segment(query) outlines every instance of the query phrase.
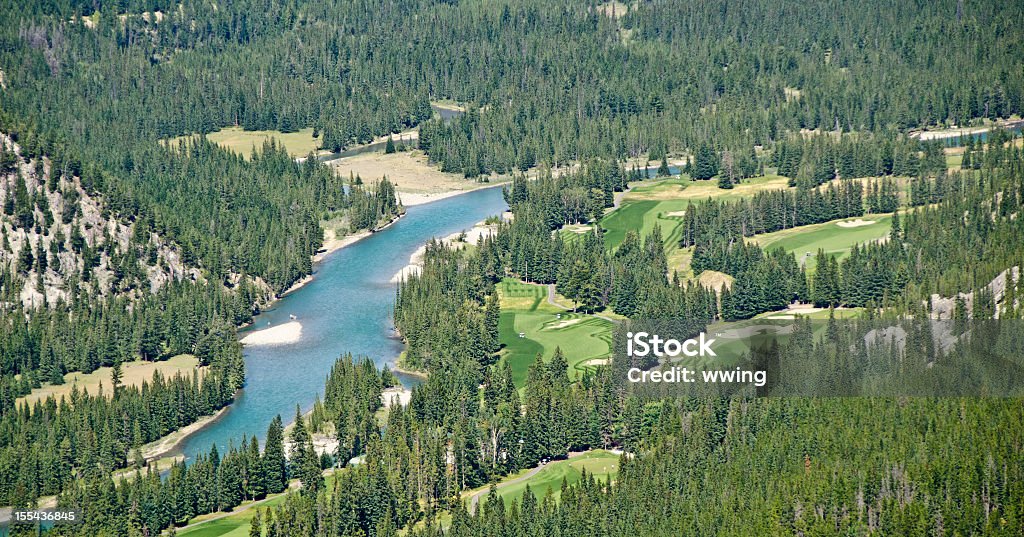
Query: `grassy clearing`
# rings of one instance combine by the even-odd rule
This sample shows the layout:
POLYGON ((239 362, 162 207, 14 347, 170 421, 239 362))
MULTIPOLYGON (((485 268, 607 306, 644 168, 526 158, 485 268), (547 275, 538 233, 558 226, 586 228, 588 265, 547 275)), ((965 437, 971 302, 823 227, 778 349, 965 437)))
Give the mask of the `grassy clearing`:
POLYGON ((568 362, 570 378, 576 378, 593 365, 586 362, 605 358, 609 355, 613 324, 609 321, 586 314, 567 312, 548 304, 546 287, 506 279, 497 286, 501 303, 501 315, 499 323, 500 340, 504 346, 501 359, 509 363, 517 386, 523 386, 530 366, 539 353, 547 360, 551 358, 556 348, 561 348, 568 362))
POLYGON ((618 19, 627 14, 628 8, 625 3, 616 1, 601 2, 597 7, 598 11, 609 18, 618 19))
MULTIPOLYGON (((75 372, 66 374, 62 385, 53 385, 45 384, 41 387, 33 390, 30 394, 17 399, 16 403, 26 402, 30 404, 44 400, 51 395, 59 401, 62 396, 68 396, 76 385, 80 391, 86 390, 95 396, 102 386, 103 393, 109 396, 114 392, 111 380, 112 367, 102 367, 90 373, 75 372)), ((140 386, 143 381, 151 381, 153 374, 158 371, 166 378, 172 377, 178 372, 189 376, 196 368, 198 361, 194 356, 182 354, 162 361, 152 362, 139 360, 122 364, 122 383, 126 386, 140 386)))
POLYGON ((854 227, 841 227, 839 223, 854 220, 848 219, 804 226, 756 236, 752 240, 764 248, 781 248, 797 257, 798 262, 805 261, 808 271, 813 271, 815 266, 815 256, 819 248, 839 259, 846 257, 855 244, 862 244, 882 239, 889 234, 891 223, 891 215, 864 215, 861 220, 874 222, 869 225, 854 227), (805 255, 810 251, 810 256, 805 255))
MULTIPOLYGON (((293 157, 305 157, 311 152, 317 153, 320 143, 318 139, 313 137, 313 128, 307 128, 291 133, 282 133, 278 131, 246 131, 239 127, 228 127, 218 131, 209 133, 205 137, 224 148, 249 158, 252 154, 254 148, 260 148, 267 141, 274 139, 293 157)), ((174 145, 186 136, 172 139, 169 143, 174 145)))

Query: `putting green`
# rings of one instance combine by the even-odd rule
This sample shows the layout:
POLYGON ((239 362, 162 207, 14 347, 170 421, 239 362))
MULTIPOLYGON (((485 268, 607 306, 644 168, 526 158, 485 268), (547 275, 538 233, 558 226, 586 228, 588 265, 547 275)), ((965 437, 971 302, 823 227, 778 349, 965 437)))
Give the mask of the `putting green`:
POLYGON ((808 271, 813 272, 816 262, 815 257, 819 248, 839 259, 846 257, 855 244, 864 244, 884 238, 889 234, 891 223, 891 215, 868 215, 855 219, 846 219, 799 227, 756 236, 752 240, 765 249, 783 248, 787 252, 795 255, 798 262, 805 262, 808 271), (862 224, 844 228, 843 223, 851 226, 850 222, 862 224))
POLYGON ((501 307, 499 330, 500 341, 504 346, 501 359, 510 364, 516 385, 522 387, 525 383, 529 367, 535 360, 538 353, 549 361, 556 348, 561 348, 568 362, 570 378, 575 378, 594 365, 586 362, 607 358, 610 353, 613 322, 586 314, 565 311, 547 303, 547 286, 531 284, 507 279, 497 285, 501 307))

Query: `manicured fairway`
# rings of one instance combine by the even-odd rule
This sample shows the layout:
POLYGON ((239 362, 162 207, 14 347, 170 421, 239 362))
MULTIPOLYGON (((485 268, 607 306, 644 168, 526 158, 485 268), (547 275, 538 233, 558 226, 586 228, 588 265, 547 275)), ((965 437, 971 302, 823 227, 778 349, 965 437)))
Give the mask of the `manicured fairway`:
POLYGON ((567 312, 548 304, 546 300, 546 287, 507 280, 498 285, 502 311, 499 324, 500 341, 504 346, 501 357, 511 365, 514 382, 519 386, 523 386, 529 368, 539 352, 548 361, 557 347, 562 349, 568 363, 570 378, 575 378, 589 368, 587 361, 608 358, 614 323, 587 314, 567 312))
MULTIPOLYGON (((291 491, 286 491, 267 500, 258 502, 258 506, 239 511, 249 504, 244 504, 236 508, 237 512, 190 528, 179 530, 176 534, 183 537, 248 537, 250 529, 250 521, 256 512, 257 508, 261 511, 266 508, 280 505, 291 491)), ((326 490, 331 491, 336 478, 335 474, 331 473, 325 477, 326 490)), ((194 518, 192 523, 208 518, 224 514, 222 512, 194 518)))
MULTIPOLYGON (((250 529, 250 522, 258 507, 253 507, 191 528, 179 530, 177 534, 183 537, 248 537, 250 529)), ((282 494, 272 499, 259 504, 258 509, 261 511, 267 507, 277 506, 284 501, 286 494, 282 494)))
MULTIPOLYGON (((519 480, 515 477, 508 478, 507 485, 498 484, 497 492, 507 505, 514 501, 520 501, 528 485, 533 493, 540 501, 550 490, 556 500, 560 497, 562 480, 571 485, 580 481, 584 470, 603 483, 610 478, 614 480, 618 473, 619 455, 603 450, 593 450, 562 461, 550 462, 527 479, 519 480)), ((484 501, 489 487, 482 487, 483 495, 479 501, 484 501)))
POLYGON ((676 249, 681 231, 679 227, 683 218, 683 213, 691 203, 698 204, 710 198, 718 200, 733 200, 749 197, 759 192, 786 188, 788 179, 777 176, 764 176, 750 179, 729 190, 718 189, 717 181, 691 181, 687 178, 673 178, 635 187, 625 195, 619 208, 609 213, 599 223, 607 232, 605 236, 607 248, 614 249, 619 245, 629 230, 637 230, 643 238, 656 226, 660 226, 667 252, 676 249))
POLYGON ((846 257, 854 245, 867 243, 886 237, 890 231, 891 215, 865 215, 859 219, 872 224, 853 227, 841 227, 839 223, 858 219, 847 219, 805 226, 757 236, 753 240, 763 248, 767 249, 780 247, 796 256, 798 262, 805 261, 808 271, 813 271, 815 266, 815 257, 819 248, 839 259, 846 257))
POLYGON ((600 221, 601 227, 607 231, 605 235, 605 245, 610 250, 615 249, 622 241, 629 230, 636 230, 642 238, 650 233, 656 226, 660 226, 662 235, 666 248, 673 248, 679 241, 679 228, 683 218, 683 213, 693 200, 668 200, 664 201, 646 200, 626 202, 618 209, 610 213, 600 221))
POLYGON ((692 200, 696 202, 712 198, 719 200, 733 200, 749 197, 759 192, 769 190, 777 190, 787 188, 788 182, 787 178, 775 175, 766 175, 745 180, 731 189, 719 189, 717 179, 698 181, 692 181, 687 177, 682 177, 641 184, 630 190, 623 198, 623 202, 646 200, 692 200))

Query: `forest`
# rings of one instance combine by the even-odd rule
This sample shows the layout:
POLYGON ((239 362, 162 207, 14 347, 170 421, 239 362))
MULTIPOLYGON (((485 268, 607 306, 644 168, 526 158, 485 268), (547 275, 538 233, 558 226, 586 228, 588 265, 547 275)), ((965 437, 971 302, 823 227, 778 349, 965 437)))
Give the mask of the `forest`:
MULTIPOLYGON (((949 170, 941 142, 912 137, 920 129, 987 125, 1024 114, 1023 4, 994 0, 692 2, 665 0, 630 3, 479 0, 231 0, 0 0, 0 505, 29 506, 44 494, 85 511, 87 523, 53 529, 58 535, 150 535, 301 483, 301 489, 253 520, 251 535, 465 535, 846 534, 1021 534, 1021 407, 1016 399, 805 399, 640 397, 622 392, 606 367, 571 381, 563 353, 534 363, 521 387, 500 359, 498 283, 503 278, 553 285, 577 312, 681 319, 687 332, 780 309, 797 299, 824 308, 861 307, 873 317, 928 316, 932 295, 956 298, 956 319, 1020 318, 1015 279, 996 297, 990 282, 1024 259, 1024 159, 1018 139, 1000 130, 965 147, 959 171, 949 170), (298 161, 273 141, 243 157, 201 136, 228 127, 289 133, 310 128, 321 149, 334 152, 414 128, 428 163, 471 180, 509 179, 504 195, 515 217, 474 249, 429 244, 422 272, 399 283, 393 321, 406 346, 401 366, 429 374, 404 407, 383 408, 380 391, 396 380, 372 365, 384 357, 342 357, 327 378, 324 401, 308 421, 298 410, 289 435, 279 417, 270 424, 262 447, 255 437, 161 472, 140 466, 139 447, 228 405, 246 378, 236 329, 310 272, 328 224, 348 232, 378 229, 404 212, 388 179, 339 176, 311 155, 298 161), (668 176, 670 158, 686 176, 731 191, 772 168, 790 187, 745 198, 693 203, 685 212, 682 238, 633 229, 612 249, 598 223, 652 160, 668 176), (558 501, 529 492, 509 506, 492 494, 470 513, 459 494, 539 464, 593 448, 623 449, 617 480, 566 485, 558 501), (892 214, 888 238, 852 248, 843 260, 819 250, 811 272, 793 254, 748 240, 765 233, 867 214, 892 214), (33 389, 64 382, 64 375, 183 354, 197 356, 197 372, 96 393, 19 404, 33 389), (691 269, 724 273, 734 284, 720 293, 676 272, 665 252, 666 239, 692 251, 691 269), (316 456, 310 435, 332 430, 340 447, 333 455, 316 456), (467 112, 445 121, 430 109, 438 101, 461 103, 467 112), (588 234, 561 233, 574 224, 594 225, 588 234)), ((832 360, 837 352, 807 344, 832 360)))

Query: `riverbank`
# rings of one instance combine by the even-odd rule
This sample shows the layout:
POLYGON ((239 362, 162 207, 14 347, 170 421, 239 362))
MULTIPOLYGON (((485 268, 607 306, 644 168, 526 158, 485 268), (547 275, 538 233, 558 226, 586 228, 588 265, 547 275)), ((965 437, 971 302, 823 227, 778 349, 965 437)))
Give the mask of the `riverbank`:
MULTIPOLYGON (((483 238, 494 234, 497 230, 497 225, 480 222, 469 229, 460 231, 439 239, 440 243, 450 246, 468 245, 477 246, 483 238)), ((391 277, 390 283, 398 283, 413 275, 417 275, 422 270, 426 251, 426 243, 417 249, 410 257, 408 264, 391 277)))
MULTIPOLYGON (((355 233, 345 235, 338 238, 334 229, 324 228, 324 239, 321 247, 312 257, 312 264, 316 265, 323 261, 327 256, 336 251, 351 245, 389 227, 399 220, 405 212, 397 215, 384 225, 372 230, 361 230, 355 233)), ((268 309, 281 298, 303 287, 313 280, 314 274, 309 274, 293 284, 283 293, 267 304, 268 309)))
POLYGON ((404 206, 408 207, 432 202, 480 189, 508 183, 511 178, 496 176, 487 178, 487 183, 467 179, 461 175, 442 171, 435 165, 430 162, 428 156, 420 150, 398 151, 390 154, 379 151, 363 153, 334 160, 329 163, 342 178, 357 177, 368 183, 378 181, 385 177, 394 185, 397 195, 404 206))
POLYGON ((302 324, 296 320, 261 330, 250 331, 239 341, 244 345, 269 345, 293 343, 299 340, 302 334, 302 324))
POLYGON ((427 372, 403 367, 404 357, 404 351, 393 363, 387 365, 393 373, 399 374, 425 380, 430 376, 427 372))
POLYGON ((176 453, 181 444, 191 436, 211 424, 215 422, 226 413, 230 406, 229 404, 220 409, 213 415, 201 417, 196 421, 191 424, 177 430, 157 440, 144 445, 140 450, 143 457, 146 461, 154 461, 176 453))
POLYGON ((1008 120, 1000 120, 988 125, 969 127, 955 127, 937 130, 917 130, 909 132, 908 136, 912 138, 916 138, 922 141, 941 140, 947 140, 975 136, 987 133, 997 128, 1012 130, 1024 127, 1024 119, 1012 119, 1008 120))

